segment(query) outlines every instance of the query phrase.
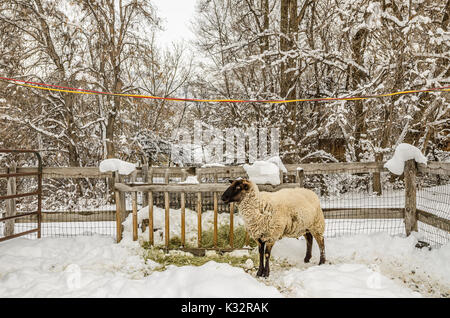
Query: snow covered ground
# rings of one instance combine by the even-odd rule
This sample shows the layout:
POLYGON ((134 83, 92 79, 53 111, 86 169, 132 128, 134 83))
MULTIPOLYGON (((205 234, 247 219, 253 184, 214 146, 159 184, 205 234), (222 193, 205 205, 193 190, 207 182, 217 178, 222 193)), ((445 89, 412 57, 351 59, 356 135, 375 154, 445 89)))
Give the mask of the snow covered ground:
MULTIPOLYGON (((309 264, 302 263, 307 249, 304 239, 285 238, 275 244, 272 254, 271 274, 268 279, 255 277, 257 263, 251 270, 212 260, 201 266, 168 266, 162 272, 159 264, 143 257, 145 252, 138 244, 148 239, 148 231, 142 233, 139 228, 139 242, 131 241, 131 215, 124 223, 124 240, 118 245, 106 229, 115 227, 114 222, 103 222, 102 228, 81 223, 43 225, 43 239, 37 240, 20 238, 0 243, 0 297, 241 297, 450 297, 450 242, 431 250, 414 247, 420 237, 417 233, 407 238, 403 237, 403 224, 401 219, 349 220, 327 219, 327 228, 332 228, 335 235, 328 235, 325 240, 327 259, 326 264, 317 267, 319 254, 317 243, 313 244, 313 256, 309 264), (48 235, 68 234, 79 235, 85 233, 95 235, 66 238, 44 237, 48 235)), ((403 191, 397 194, 390 193, 391 200, 377 196, 364 196, 363 202, 359 198, 342 196, 332 200, 324 199, 322 205, 329 208, 344 207, 403 207, 403 191)), ((440 213, 448 213, 448 205, 442 205, 433 192, 424 191, 417 204, 440 213)), ((197 212, 186 209, 186 227, 187 241, 196 242, 197 224, 197 212)), ((154 227, 160 229, 155 236, 156 244, 164 242, 164 209, 154 207, 154 227)), ((171 237, 180 234, 180 210, 170 210, 170 227, 171 237)), ((213 223, 213 211, 208 211, 202 214, 202 229, 209 230, 213 223)), ((229 213, 219 214, 219 225, 229 223, 229 213)), ((149 208, 145 207, 138 212, 139 222, 147 217, 149 208)), ((234 215, 235 228, 244 223, 238 215, 234 215)), ((27 224, 16 224, 23 231, 27 224)))
POLYGON ((230 297, 280 297, 281 295, 275 287, 267 286, 262 282, 245 273, 243 269, 224 264, 210 262, 200 267, 190 266, 177 267, 173 266, 162 272, 152 270, 158 265, 150 260, 145 261, 137 244, 115 244, 112 238, 98 236, 92 237, 80 237, 71 238, 46 238, 39 240, 33 240, 21 238, 0 244, 0 297, 230 297))
POLYGON ((271 276, 267 279, 255 277, 255 268, 249 271, 223 263, 210 261, 201 266, 169 266, 165 271, 157 271, 158 264, 143 257, 144 250, 137 243, 126 240, 117 245, 111 237, 98 236, 66 238, 45 238, 38 240, 20 238, 0 243, 0 297, 419 297, 423 296, 450 297, 450 244, 432 250, 415 248, 416 239, 413 235, 408 238, 394 237, 384 233, 326 239, 327 264, 318 266, 318 248, 314 243, 312 263, 304 264, 305 244, 303 239, 283 239, 274 246, 271 276))

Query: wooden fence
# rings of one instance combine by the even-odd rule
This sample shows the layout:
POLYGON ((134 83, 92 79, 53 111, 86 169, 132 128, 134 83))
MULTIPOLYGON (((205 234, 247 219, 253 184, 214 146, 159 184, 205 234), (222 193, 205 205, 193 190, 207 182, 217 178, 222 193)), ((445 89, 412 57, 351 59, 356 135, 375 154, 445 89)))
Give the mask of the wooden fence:
MULTIPOLYGON (((138 236, 137 211, 136 204, 138 192, 146 193, 148 198, 149 238, 150 244, 154 244, 153 219, 153 198, 155 192, 164 192, 165 222, 164 232, 165 240, 165 248, 169 247, 170 236, 169 225, 170 220, 169 193, 179 193, 181 197, 181 244, 184 248, 186 242, 185 231, 185 193, 197 193, 197 213, 198 221, 197 248, 201 249, 202 230, 201 226, 202 212, 202 194, 206 192, 214 192, 214 225, 213 232, 214 248, 217 248, 217 232, 218 196, 228 187, 228 183, 218 182, 219 179, 247 175, 242 167, 217 167, 197 169, 196 174, 200 184, 173 184, 169 182, 170 177, 179 177, 181 181, 186 179, 186 171, 180 168, 160 170, 162 168, 149 168, 147 178, 148 182, 144 184, 115 182, 116 198, 121 203, 117 205, 117 240, 121 241, 122 225, 125 214, 121 200, 126 192, 132 193, 132 210, 133 240, 137 240, 138 236), (164 183, 153 184, 153 175, 164 173, 164 183), (203 183, 204 176, 214 181, 211 183, 203 183)), ((411 159, 405 166, 404 179, 405 186, 404 207, 400 208, 379 207, 367 208, 323 208, 325 219, 403 219, 405 224, 405 231, 408 236, 413 231, 417 231, 417 220, 445 231, 450 232, 450 220, 416 208, 416 176, 418 172, 431 174, 450 175, 450 164, 431 162, 427 165, 417 164, 411 159)), ((377 188, 372 190, 381 196, 380 172, 387 172, 382 163, 374 162, 371 163, 341 163, 319 164, 287 165, 287 172, 281 179, 282 183, 278 186, 264 185, 259 185, 260 191, 275 191, 282 188, 303 186, 305 175, 349 173, 371 173, 377 188), (289 183, 283 183, 285 179, 295 180, 289 183)), ((233 213, 230 213, 230 247, 233 248, 233 213)), ((234 206, 231 204, 230 211, 234 211, 234 206)))
MULTIPOLYGON (((129 212, 133 213, 133 239, 137 239, 137 192, 143 192, 143 206, 149 205, 149 227, 153 227, 152 221, 153 205, 156 193, 163 193, 164 208, 166 212, 166 221, 169 220, 170 207, 169 193, 179 193, 182 218, 186 207, 186 193, 197 193, 197 201, 196 205, 198 220, 202 218, 202 196, 209 191, 213 193, 211 204, 214 210, 215 221, 214 228, 214 239, 217 244, 217 219, 219 200, 218 195, 224 191, 228 185, 225 179, 243 176, 247 176, 245 170, 239 166, 197 168, 195 173, 200 184, 176 184, 184 180, 192 171, 177 167, 140 167, 132 175, 125 177, 120 177, 111 172, 103 173, 96 167, 43 167, 42 172, 43 179, 73 178, 77 179, 90 178, 107 178, 115 190, 116 211, 110 211, 44 212, 47 207, 43 206, 42 223, 63 222, 83 222, 116 221, 117 240, 120 241, 122 233, 122 222, 129 212), (132 205, 131 210, 126 210, 125 195, 128 191, 131 195, 132 205)), ((405 223, 405 230, 407 234, 417 229, 418 221, 450 233, 450 222, 448 217, 438 216, 422 209, 417 209, 415 197, 418 174, 450 175, 450 163, 430 162, 426 165, 410 162, 406 165, 404 177, 405 185, 404 207, 327 208, 323 209, 326 219, 373 219, 382 218, 403 219, 405 223)), ((356 174, 368 174, 372 177, 373 192, 382 195, 382 188, 380 182, 380 174, 387 171, 383 166, 383 162, 369 162, 367 163, 320 163, 285 165, 288 171, 283 176, 281 185, 277 187, 261 185, 260 189, 264 191, 273 191, 283 187, 303 186, 306 176, 347 173, 356 174)), ((17 173, 37 172, 37 168, 28 167, 17 167, 17 173)), ((233 247, 233 218, 234 214, 230 212, 230 246, 233 247)), ((181 237, 182 243, 185 244, 185 225, 182 221, 181 237)), ((198 232, 198 247, 201 248, 201 240, 202 230, 200 225, 198 232)), ((164 230, 168 234, 170 222, 166 222, 164 230)), ((170 238, 167 234, 164 242, 167 247, 170 238)), ((152 243, 153 231, 149 230, 149 239, 152 243)), ((6 168, 0 168, 0 173, 6 173, 6 168)))

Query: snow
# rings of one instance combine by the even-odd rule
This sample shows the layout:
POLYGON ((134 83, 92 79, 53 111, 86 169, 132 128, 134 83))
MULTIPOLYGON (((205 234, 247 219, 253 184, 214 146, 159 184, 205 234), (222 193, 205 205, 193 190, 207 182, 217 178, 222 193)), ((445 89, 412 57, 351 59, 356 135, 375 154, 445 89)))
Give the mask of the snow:
POLYGON ((132 173, 136 168, 135 164, 120 160, 121 159, 110 158, 112 159, 106 159, 100 162, 99 169, 102 172, 117 172, 120 174, 124 175, 128 175, 132 173))
POLYGON ((275 287, 265 285, 253 277, 245 273, 243 269, 211 261, 199 267, 191 266, 176 267, 171 265, 164 272, 152 271, 158 264, 150 260, 145 261, 136 248, 125 247, 121 244, 115 244, 112 238, 97 237, 79 237, 67 239, 44 238, 39 240, 17 239, 0 244, 0 297, 141 297, 227 297, 231 295, 235 297, 281 297, 275 287))
POLYGON ((199 184, 199 182, 197 178, 197 176, 187 176, 186 180, 185 181, 181 181, 177 183, 179 184, 199 184))
POLYGON ((217 167, 225 167, 225 165, 221 163, 206 163, 202 165, 201 168, 217 167))
POLYGON ((257 184, 265 184, 280 185, 280 172, 279 168, 275 163, 266 161, 255 161, 252 165, 244 164, 243 167, 248 175, 250 180, 257 184))
MULTIPOLYGON (((421 236, 417 232, 407 238, 403 235, 393 236, 386 233, 356 234, 354 230, 362 227, 355 222, 362 222, 370 232, 385 228, 385 221, 392 225, 393 220, 326 220, 328 228, 341 237, 325 237, 327 263, 318 267, 319 250, 317 244, 313 242, 312 259, 305 265, 306 244, 304 239, 284 238, 276 243, 272 250, 271 276, 267 279, 254 277, 258 263, 249 258, 255 255, 256 250, 235 250, 228 255, 246 259, 240 267, 211 261, 201 266, 169 266, 162 272, 156 270, 160 264, 144 258, 144 251, 139 244, 148 239, 148 229, 144 232, 138 227, 139 241, 132 241, 131 213, 124 222, 124 240, 118 245, 113 238, 97 235, 87 237, 28 239, 20 238, 0 243, 0 297, 228 297, 421 297, 441 297, 450 294, 450 243, 430 250, 414 248, 421 236), (349 224, 354 226, 350 231, 352 235, 342 236, 349 228, 349 224)), ((154 206, 155 245, 164 244, 165 210, 154 206)), ((190 243, 197 243, 197 212, 186 208, 186 240, 190 243)), ((350 197, 343 196, 322 200, 323 207, 353 207, 355 203, 350 197)), ((170 236, 180 235, 181 223, 181 210, 170 209, 170 236)), ((384 201, 377 196, 364 198, 364 205, 377 206, 383 202, 388 206, 402 206, 403 200, 384 201)), ((214 211, 207 211, 202 214, 202 230, 213 229, 214 211)), ((218 226, 228 224, 230 215, 221 212, 218 216, 218 226)), ((138 210, 138 223, 148 217, 148 206, 138 210)), ((234 218, 235 227, 245 225, 238 213, 234 218)), ((430 206, 434 188, 430 188, 429 201, 425 206, 430 206)), ((191 254, 172 250, 170 254, 190 255, 191 254)), ((404 228, 402 219, 398 219, 398 228, 404 228)), ((61 228, 64 233, 68 230, 61 228)))
POLYGON ((265 160, 255 161, 252 165, 244 164, 243 167, 247 173, 249 179, 257 184, 265 184, 280 185, 280 171, 287 173, 287 169, 282 162, 279 156, 273 156, 265 160))
POLYGON ((316 297, 325 298, 348 297, 356 298, 373 297, 381 298, 388 297, 420 297, 420 294, 411 291, 393 282, 388 278, 370 269, 368 266, 360 264, 341 264, 337 265, 326 265, 313 267, 303 270, 295 268, 287 272, 283 278, 282 282, 286 288, 295 289, 295 297, 316 297))
POLYGON ((81 236, 73 238, 46 238, 35 240, 20 238, 8 241, 0 245, 0 297, 65 297, 69 296, 78 297, 88 296, 101 297, 110 295, 111 289, 116 289, 122 283, 127 280, 143 278, 145 271, 149 271, 158 264, 151 261, 145 262, 144 258, 128 249, 114 243, 113 238, 100 236, 90 237, 81 236))
POLYGON ((370 234, 364 234, 325 239, 327 263, 332 263, 324 266, 317 267, 319 252, 317 244, 313 244, 311 263, 305 264, 303 258, 306 252, 306 244, 304 239, 283 238, 275 244, 272 251, 272 256, 296 267, 277 274, 277 279, 283 278, 281 287, 293 290, 293 297, 316 297, 320 294, 324 297, 356 297, 359 292, 360 297, 414 297, 418 294, 399 289, 401 285, 420 290, 424 293, 433 288, 438 293, 448 293, 450 289, 450 244, 448 243, 440 248, 431 250, 414 248, 417 242, 417 235, 412 235, 408 237, 394 236, 382 232, 370 234), (314 276, 317 283, 311 284, 314 276), (392 278, 391 282, 386 281, 386 277, 392 278))
POLYGON ((429 288, 444 294, 450 290, 450 244, 432 250, 415 248, 416 237, 393 237, 385 233, 326 239, 327 263, 318 267, 318 244, 313 244, 313 256, 309 264, 303 263, 306 243, 303 239, 284 238, 276 243, 272 251, 271 276, 267 279, 255 277, 256 265, 249 259, 242 264, 243 268, 210 261, 201 266, 169 266, 163 271, 155 271, 159 264, 143 258, 143 251, 137 242, 115 243, 112 238, 99 236, 89 237, 28 239, 20 238, 0 243, 0 297, 220 297, 389 297, 413 297, 428 296, 429 288), (290 265, 279 266, 276 262, 285 262, 290 265))
POLYGON ((414 159, 418 163, 422 163, 427 164, 427 159, 421 152, 418 148, 406 143, 400 143, 396 148, 393 157, 384 164, 384 167, 388 169, 391 173, 399 175, 403 174, 404 168, 404 163, 409 160, 414 159))
POLYGON ((288 172, 281 159, 279 156, 273 156, 265 160, 263 161, 265 161, 273 163, 277 165, 279 169, 280 170, 285 173, 287 173, 288 172))

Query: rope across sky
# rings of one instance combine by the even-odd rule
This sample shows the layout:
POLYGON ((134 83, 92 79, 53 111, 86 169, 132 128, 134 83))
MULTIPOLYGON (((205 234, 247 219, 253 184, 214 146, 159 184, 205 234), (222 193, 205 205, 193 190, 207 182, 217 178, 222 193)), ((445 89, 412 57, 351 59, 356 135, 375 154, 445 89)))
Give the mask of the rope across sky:
POLYGON ((381 94, 363 96, 343 97, 312 98, 306 99, 278 100, 251 100, 229 99, 197 99, 168 97, 162 97, 147 95, 126 94, 118 93, 105 92, 68 87, 54 85, 34 82, 3 77, 0 77, 0 80, 11 82, 17 85, 37 89, 60 92, 78 94, 105 95, 125 97, 176 101, 205 102, 213 103, 220 102, 247 103, 281 103, 304 102, 331 101, 336 101, 340 100, 345 101, 363 100, 367 99, 387 97, 398 95, 429 92, 445 91, 450 92, 450 86, 441 87, 418 90, 408 90, 396 92, 381 94))

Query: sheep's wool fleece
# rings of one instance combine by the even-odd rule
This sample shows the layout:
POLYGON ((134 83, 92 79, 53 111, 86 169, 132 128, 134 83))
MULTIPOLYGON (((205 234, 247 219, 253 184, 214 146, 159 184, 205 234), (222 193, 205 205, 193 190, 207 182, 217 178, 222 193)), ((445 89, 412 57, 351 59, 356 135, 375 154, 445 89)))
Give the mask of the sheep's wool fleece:
POLYGON ((320 205, 319 197, 312 191, 304 188, 284 189, 274 192, 260 192, 254 183, 250 190, 238 205, 239 211, 243 217, 248 231, 251 237, 255 239, 261 238, 265 242, 274 242, 280 239, 284 236, 297 238, 303 235, 309 230, 311 234, 323 235, 325 227, 324 217, 320 205))

